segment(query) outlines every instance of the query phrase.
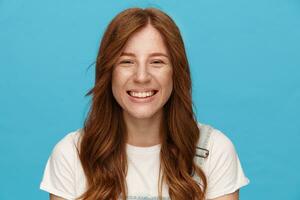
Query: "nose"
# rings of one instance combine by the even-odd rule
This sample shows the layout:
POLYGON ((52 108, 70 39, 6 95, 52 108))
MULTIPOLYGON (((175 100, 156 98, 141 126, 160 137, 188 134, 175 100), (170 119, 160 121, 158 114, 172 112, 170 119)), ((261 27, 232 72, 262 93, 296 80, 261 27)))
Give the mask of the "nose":
POLYGON ((151 80, 151 75, 148 70, 146 64, 139 64, 136 68, 136 70, 134 76, 134 81, 137 82, 141 83, 148 82, 151 80))

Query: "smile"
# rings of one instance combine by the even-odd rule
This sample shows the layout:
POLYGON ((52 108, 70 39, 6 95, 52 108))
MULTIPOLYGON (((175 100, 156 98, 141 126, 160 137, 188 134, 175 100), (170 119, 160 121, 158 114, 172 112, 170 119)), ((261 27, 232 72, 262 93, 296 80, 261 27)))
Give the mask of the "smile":
POLYGON ((127 91, 127 93, 132 101, 136 103, 145 103, 153 101, 154 99, 155 94, 157 94, 158 90, 150 90, 148 91, 139 92, 137 91, 127 91))
POLYGON ((127 91, 128 94, 132 97, 142 99, 148 98, 153 96, 159 91, 155 90, 150 90, 152 91, 145 91, 141 92, 133 91, 127 91))

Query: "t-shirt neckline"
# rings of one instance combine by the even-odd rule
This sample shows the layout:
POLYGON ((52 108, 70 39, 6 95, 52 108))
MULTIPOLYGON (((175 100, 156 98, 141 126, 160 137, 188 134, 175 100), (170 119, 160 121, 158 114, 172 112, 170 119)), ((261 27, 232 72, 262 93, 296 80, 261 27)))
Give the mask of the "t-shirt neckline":
POLYGON ((138 146, 133 145, 126 143, 126 148, 129 153, 143 154, 159 152, 161 148, 161 144, 162 143, 158 144, 151 146, 144 147, 138 146))

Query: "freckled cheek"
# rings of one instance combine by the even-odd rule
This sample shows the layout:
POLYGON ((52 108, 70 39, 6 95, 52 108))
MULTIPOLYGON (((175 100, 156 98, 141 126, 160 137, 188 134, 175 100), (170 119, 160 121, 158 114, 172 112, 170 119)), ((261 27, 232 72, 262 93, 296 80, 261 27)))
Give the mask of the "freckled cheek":
POLYGON ((161 82, 161 86, 165 88, 165 89, 169 91, 170 89, 171 91, 173 87, 173 83, 172 72, 165 72, 167 73, 162 73, 159 79, 161 82))
POLYGON ((112 78, 112 89, 115 96, 119 96, 124 93, 126 86, 127 81, 129 76, 128 77, 128 73, 124 73, 123 71, 115 71, 114 73, 113 71, 112 78))

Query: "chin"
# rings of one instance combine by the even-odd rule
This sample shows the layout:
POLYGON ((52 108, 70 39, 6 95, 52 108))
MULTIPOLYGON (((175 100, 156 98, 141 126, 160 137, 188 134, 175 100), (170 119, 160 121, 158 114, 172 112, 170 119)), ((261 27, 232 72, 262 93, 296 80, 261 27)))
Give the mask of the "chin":
POLYGON ((138 119, 149 119, 153 117, 155 115, 153 113, 149 114, 151 113, 145 114, 147 113, 134 113, 130 114, 131 116, 132 117, 138 119))
POLYGON ((154 117, 154 116, 158 114, 159 111, 152 112, 154 111, 152 110, 148 111, 144 110, 142 110, 139 112, 138 113, 136 109, 134 112, 127 112, 127 113, 131 118, 142 119, 150 119, 154 117))

